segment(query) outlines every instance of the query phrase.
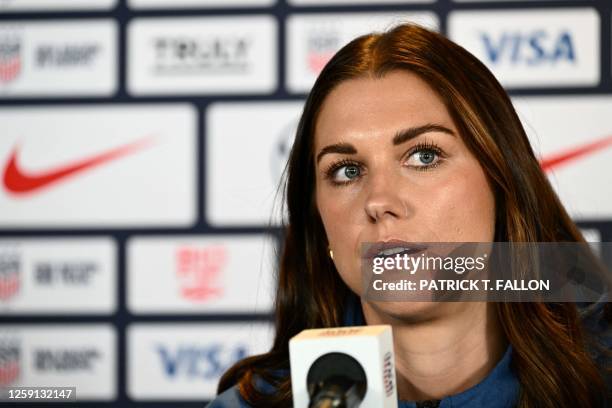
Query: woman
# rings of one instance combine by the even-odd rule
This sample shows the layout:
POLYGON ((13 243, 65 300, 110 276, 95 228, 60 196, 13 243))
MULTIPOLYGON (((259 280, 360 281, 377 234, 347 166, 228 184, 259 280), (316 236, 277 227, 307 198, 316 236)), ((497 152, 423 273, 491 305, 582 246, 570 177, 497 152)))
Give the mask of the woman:
POLYGON ((467 51, 440 35, 414 25, 401 25, 386 33, 361 36, 342 48, 323 69, 306 101, 287 169, 286 194, 289 218, 279 272, 276 305, 276 336, 271 352, 243 360, 232 367, 219 382, 220 395, 209 407, 291 407, 288 348, 289 339, 304 329, 365 324, 390 324, 393 328, 398 394, 402 407, 420 406, 461 407, 601 407, 606 402, 605 368, 611 343, 605 338, 610 317, 610 305, 599 303, 580 310, 572 303, 402 302, 370 302, 360 296, 360 246, 361 242, 526 242, 585 241, 558 199, 542 171, 507 94, 486 67, 467 51), (595 337, 606 340, 602 350, 595 337))

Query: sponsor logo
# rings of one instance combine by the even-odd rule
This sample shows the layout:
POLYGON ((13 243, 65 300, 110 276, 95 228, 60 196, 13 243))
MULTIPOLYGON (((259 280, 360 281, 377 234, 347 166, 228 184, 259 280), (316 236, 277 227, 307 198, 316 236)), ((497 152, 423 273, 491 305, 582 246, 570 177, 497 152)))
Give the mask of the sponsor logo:
POLYGON ((21 285, 20 281, 21 267, 21 260, 19 254, 9 251, 5 252, 0 252, 0 301, 7 301, 18 293, 21 285))
POLYGON ((575 42, 570 31, 562 30, 554 34, 545 30, 534 30, 526 33, 516 32, 502 32, 497 36, 483 31, 480 35, 486 57, 491 64, 502 64, 517 65, 521 64, 529 66, 545 64, 556 64, 564 62, 571 64, 576 63, 575 42))
POLYGON ((591 85, 598 84, 600 77, 600 17, 594 9, 590 8, 547 10, 543 9, 490 11, 459 11, 451 12, 448 18, 447 30, 449 37, 479 58, 491 69, 501 83, 507 87, 537 87, 591 85))
POLYGON ((26 98, 39 96, 60 97, 74 95, 92 96, 99 95, 109 96, 116 90, 117 74, 116 64, 117 55, 116 48, 117 27, 114 21, 105 19, 83 21, 56 20, 50 21, 25 21, 18 24, 0 24, 0 89, 4 95, 26 98))
POLYGON ((383 370, 383 382, 386 396, 389 397, 392 395, 394 389, 393 374, 393 360, 391 352, 387 352, 384 357, 383 370))
POLYGON ((54 169, 36 174, 30 174, 23 170, 18 162, 19 148, 15 147, 10 155, 4 171, 3 182, 5 189, 10 192, 16 194, 20 194, 36 192, 54 184, 91 169, 142 149, 146 146, 150 145, 152 139, 146 138, 78 161, 72 162, 54 169))
POLYGON ((95 263, 91 262, 62 263, 52 262, 39 262, 34 266, 35 278, 36 282, 41 285, 50 285, 57 283, 74 286, 86 286, 90 284, 94 275, 99 269, 95 263))
POLYGON ((18 341, 14 339, 0 339, 0 386, 7 386, 15 383, 20 375, 20 356, 21 354, 20 345, 18 341))
POLYGON ((277 88, 277 21, 271 15, 254 15, 252 16, 173 18, 137 18, 131 21, 128 27, 127 83, 129 92, 133 94, 176 94, 261 93, 271 93, 277 88))
POLYGON ((195 313, 200 314, 204 312, 241 313, 269 312, 271 299, 270 290, 274 287, 272 270, 275 260, 273 255, 274 243, 272 237, 266 234, 228 235, 200 235, 190 235, 136 236, 128 239, 126 256, 127 298, 128 307, 132 313, 141 314, 195 313))
POLYGON ((224 246, 212 246, 203 248, 187 247, 179 248, 176 253, 176 263, 177 277, 180 283, 180 288, 181 296, 186 299, 196 301, 202 301, 221 296, 223 292, 221 287, 218 286, 217 282, 224 267, 226 266, 228 257, 227 250, 224 246))
POLYGON ((49 314, 65 313, 92 314, 109 314, 116 308, 116 243, 108 237, 66 238, 59 237, 35 238, 10 237, 0 240, 0 313, 15 315, 36 313, 49 314))
POLYGON ((16 34, 0 34, 0 83, 4 84, 14 81, 19 75, 22 68, 22 60, 21 55, 22 47, 20 39, 16 34))
POLYGON ((307 35, 307 42, 306 65, 313 75, 318 75, 327 63, 340 48, 342 43, 341 33, 331 27, 329 28, 325 28, 321 27, 321 29, 315 30, 311 30, 307 35))
POLYGON ((236 362, 249 356, 264 352, 272 345, 273 327, 267 322, 222 324, 212 323, 206 325, 191 323, 171 323, 165 324, 153 323, 129 325, 126 331, 127 339, 127 367, 126 378, 128 395, 133 400, 205 400, 214 398, 219 378, 230 367, 236 362), (152 369, 142 370, 143 365, 152 369))
POLYGON ((125 104, 115 105, 24 107, 0 110, 0 123, 6 124, 0 139, 0 199, 2 203, 0 214, 0 225, 17 229, 72 227, 151 226, 192 225, 195 219, 195 177, 197 173, 195 141, 196 137, 196 111, 190 104, 125 104))
POLYGON ((115 328, 107 324, 91 324, 56 324, 52 325, 28 324, 2 325, 0 336, 0 390, 4 385, 17 386, 76 386, 80 400, 113 400, 116 396, 116 335, 115 328))
POLYGON ((205 381, 216 380, 232 365, 236 362, 246 357, 248 348, 247 345, 237 344, 230 348, 226 344, 220 343, 214 343, 208 346, 194 345, 182 345, 172 349, 162 345, 158 345, 155 350, 160 359, 163 370, 166 377, 175 378, 179 377, 200 379, 205 381))
POLYGON ((576 220, 585 220, 610 218, 612 203, 612 195, 608 194, 612 174, 607 169, 607 165, 612 157, 612 139, 610 118, 611 98, 600 96, 573 96, 563 97, 557 96, 541 97, 513 98, 513 102, 526 131, 541 168, 548 176, 551 184, 570 215, 576 220), (591 120, 574 120, 587 117, 591 120))
POLYGON ((40 349, 34 351, 34 366, 38 371, 47 372, 60 372, 64 373, 78 371, 93 371, 95 362, 101 358, 99 351, 93 348, 84 348, 82 349, 65 349, 61 350, 53 349, 40 349))
POLYGON ((36 66, 40 68, 55 67, 71 67, 92 65, 93 60, 100 51, 100 46, 97 44, 89 44, 85 45, 65 45, 61 46, 47 45, 42 45, 36 48, 35 55, 36 66))
POLYGON ((280 132, 271 155, 271 179, 274 184, 280 180, 288 160, 290 152, 292 148, 297 130, 299 118, 296 118, 285 125, 280 132))
POLYGON ((589 143, 579 145, 564 151, 548 155, 544 158, 540 160, 540 164, 543 170, 550 171, 578 159, 600 151, 611 146, 612 146, 612 135, 610 135, 589 143))
POLYGON ((251 51, 251 41, 245 37, 214 37, 210 38, 178 36, 174 37, 156 37, 153 42, 156 52, 154 71, 160 75, 191 74, 213 74, 217 73, 224 74, 232 73, 239 74, 248 73, 250 69, 251 51))

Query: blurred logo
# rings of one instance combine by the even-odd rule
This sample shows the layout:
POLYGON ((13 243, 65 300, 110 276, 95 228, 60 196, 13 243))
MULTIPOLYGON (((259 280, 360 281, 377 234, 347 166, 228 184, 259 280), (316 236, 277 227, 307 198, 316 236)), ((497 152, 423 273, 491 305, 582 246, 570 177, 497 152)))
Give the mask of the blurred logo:
POLYGON ((60 46, 48 45, 42 45, 37 48, 35 54, 36 65, 41 68, 54 67, 71 67, 91 65, 93 60, 100 50, 100 46, 96 44, 89 44, 85 45, 64 45, 60 46))
POLYGON ((176 265, 177 277, 179 281, 181 296, 187 299, 195 301, 202 301, 222 296, 222 288, 218 286, 218 281, 221 273, 227 262, 227 249, 223 246, 211 246, 202 248, 188 247, 179 248, 176 253, 176 265))
POLYGON ((327 28, 319 27, 318 29, 310 31, 307 37, 307 50, 306 63, 308 68, 313 75, 317 76, 328 62, 339 49, 341 44, 341 34, 332 28, 327 28))
POLYGON ((214 343, 208 346, 192 345, 183 345, 172 349, 162 345, 156 346, 156 351, 160 358, 162 367, 165 375, 172 378, 181 377, 200 379, 205 381, 218 379, 231 365, 247 356, 247 347, 239 344, 230 347, 225 343, 214 343))
POLYGON ((383 382, 386 396, 389 397, 392 395, 394 388, 393 373, 394 375, 393 368, 393 356, 391 352, 387 352, 384 357, 383 372, 383 382))
POLYGON ((95 362, 100 359, 101 355, 99 351, 93 348, 84 348, 82 349, 65 349, 61 350, 53 349, 40 349, 34 351, 34 366, 38 371, 47 372, 61 372, 65 373, 79 371, 93 371, 95 362))
POLYGON ((3 181, 5 189, 10 192, 16 194, 32 193, 73 176, 81 173, 92 168, 109 162, 142 149, 150 144, 152 138, 145 138, 117 148, 83 159, 71 162, 53 169, 35 174, 29 173, 22 169, 18 162, 19 150, 16 146, 10 155, 4 170, 3 181))
POLYGON ((7 386, 14 383, 20 375, 20 354, 21 354, 19 342, 14 339, 0 339, 0 386, 7 386))
POLYGON ((94 275, 99 269, 95 263, 91 262, 80 262, 70 263, 64 262, 60 263, 56 262, 39 262, 34 265, 35 278, 36 282, 41 285, 46 285, 61 284, 73 286, 86 286, 90 284, 94 275))
POLYGON ((289 157, 296 135, 299 118, 295 118, 284 126, 281 130, 274 145, 274 148, 271 157, 271 170, 272 180, 276 183, 281 177, 288 161, 289 157))
POLYGON ((545 171, 550 171, 582 157, 590 155, 609 147, 612 146, 612 135, 590 142, 578 145, 566 150, 551 154, 548 155, 540 160, 540 166, 545 171))
POLYGON ((250 59, 251 41, 245 37, 229 37, 196 38, 182 37, 161 37, 153 40, 156 56, 154 71, 159 75, 192 74, 222 74, 235 73, 242 74, 248 72, 251 67, 250 59))
POLYGON ((13 251, 2 251, 0 254, 0 301, 7 301, 18 293, 20 288, 21 260, 19 254, 13 251))
POLYGON ((21 51, 22 47, 19 37, 13 34, 0 34, 0 83, 8 83, 16 79, 21 71, 22 66, 21 51))
POLYGON ((493 64, 523 65, 532 66, 548 63, 554 65, 560 62, 575 63, 576 59, 574 42, 570 31, 561 31, 555 34, 542 30, 535 30, 527 33, 515 32, 502 32, 497 36, 483 32, 480 36, 488 61, 493 64))

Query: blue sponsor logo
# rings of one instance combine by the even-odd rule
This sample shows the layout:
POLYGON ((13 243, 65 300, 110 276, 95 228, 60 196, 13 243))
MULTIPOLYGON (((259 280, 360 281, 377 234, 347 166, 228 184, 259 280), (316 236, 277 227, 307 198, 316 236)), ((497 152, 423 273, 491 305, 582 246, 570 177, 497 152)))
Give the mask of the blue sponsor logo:
POLYGON ((553 34, 544 30, 536 30, 529 32, 503 32, 500 36, 496 37, 484 32, 480 34, 487 60, 492 64, 502 64, 534 66, 544 64, 556 64, 562 62, 576 63, 576 57, 574 40, 570 32, 566 30, 553 34))
POLYGON ((240 345, 231 348, 226 345, 220 344, 214 344, 205 347, 199 346, 180 346, 177 348, 171 348, 160 345, 156 347, 156 351, 159 355, 162 367, 167 377, 174 378, 178 377, 191 378, 200 378, 204 380, 217 380, 231 365, 247 356, 247 347, 240 345))

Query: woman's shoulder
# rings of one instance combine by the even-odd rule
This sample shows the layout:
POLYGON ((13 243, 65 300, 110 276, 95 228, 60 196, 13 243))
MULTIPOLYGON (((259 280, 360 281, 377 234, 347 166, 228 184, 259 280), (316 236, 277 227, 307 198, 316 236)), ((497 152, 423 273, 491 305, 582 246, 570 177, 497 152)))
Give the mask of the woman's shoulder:
MULTIPOLYGON (((208 404, 205 408, 251 408, 251 405, 244 400, 241 395, 237 384, 236 384, 217 395, 215 399, 208 404)), ((264 380, 259 376, 255 375, 255 386, 259 392, 266 394, 271 394, 276 391, 275 387, 268 382, 264 380)), ((288 370, 276 370, 274 373, 279 376, 285 376, 289 375, 288 370)))
POLYGON ((607 304, 604 299, 600 301, 592 303, 584 303, 578 305, 579 314, 582 321, 583 327, 590 338, 595 339, 605 348, 610 349, 612 346, 612 325, 606 309, 607 304))
MULTIPOLYGON (((608 313, 606 299, 602 299, 601 301, 579 305, 578 308, 582 323, 587 335, 587 349, 600 371, 606 384, 609 393, 612 394, 612 374, 610 370, 612 366, 612 326, 608 313)), ((612 407, 612 401, 609 401, 607 406, 612 407)))

